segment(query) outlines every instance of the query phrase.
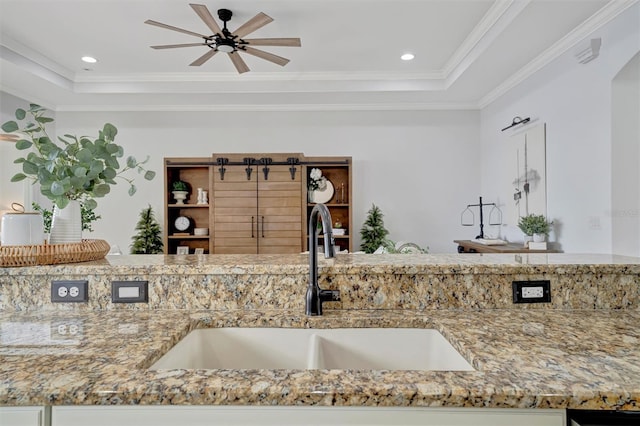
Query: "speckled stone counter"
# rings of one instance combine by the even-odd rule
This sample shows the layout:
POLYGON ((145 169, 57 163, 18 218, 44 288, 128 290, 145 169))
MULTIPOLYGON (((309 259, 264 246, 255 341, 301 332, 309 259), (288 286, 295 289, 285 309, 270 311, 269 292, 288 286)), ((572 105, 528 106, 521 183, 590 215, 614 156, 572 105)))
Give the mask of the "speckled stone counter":
POLYGON ((172 404, 207 405, 295 405, 418 406, 611 409, 640 410, 640 259, 616 256, 551 254, 547 255, 430 255, 344 256, 320 262, 321 286, 340 289, 344 300, 339 304, 328 304, 323 317, 304 317, 303 297, 308 267, 306 256, 124 256, 76 265, 0 269, 0 405, 172 404), (207 370, 148 370, 150 365, 194 328, 227 326, 317 328, 358 327, 404 327, 437 328, 477 371, 207 370), (149 279, 150 301, 143 306, 115 306, 108 300, 110 279, 149 279), (512 279, 550 279, 553 303, 540 306, 511 304, 510 296, 512 279), (49 283, 52 279, 83 278, 89 280, 89 304, 50 304, 49 283))
POLYGON ((3 340, 0 349, 0 405, 151 404, 314 405, 481 407, 637 409, 640 396, 640 313, 633 311, 522 311, 504 310, 415 312, 397 311, 337 311, 320 318, 308 318, 299 313, 278 311, 188 312, 176 311, 107 311, 81 314, 43 313, 0 314, 3 340), (295 370, 147 370, 150 365, 192 328, 221 326, 330 327, 389 327, 393 326, 437 328, 478 371, 468 372, 295 370), (78 331, 74 336, 58 334, 55 330, 61 324, 75 325, 78 331))
MULTIPOLYGON (((342 301, 327 304, 327 309, 397 309, 422 310, 458 308, 499 309, 513 308, 511 282, 518 280, 547 280, 551 282, 552 300, 550 304, 520 305, 518 309, 640 309, 640 258, 602 255, 534 254, 416 255, 350 255, 338 255, 335 259, 320 259, 319 281, 322 288, 340 289, 342 301)), ((303 310, 305 289, 308 278, 308 258, 304 255, 266 255, 158 256, 110 256, 101 261, 66 265, 0 269, 0 311, 13 310, 17 311, 123 309, 276 309, 303 310), (88 280, 90 302, 81 304, 55 304, 51 302, 51 280, 88 280), (112 280, 149 281, 149 303, 129 305, 111 303, 111 284, 112 280)))

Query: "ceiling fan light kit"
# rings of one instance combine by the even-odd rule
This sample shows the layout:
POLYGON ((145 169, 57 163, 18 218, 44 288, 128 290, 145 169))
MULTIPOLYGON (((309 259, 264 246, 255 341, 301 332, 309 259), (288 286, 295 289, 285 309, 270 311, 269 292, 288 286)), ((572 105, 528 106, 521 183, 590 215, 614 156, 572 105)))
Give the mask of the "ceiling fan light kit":
POLYGON ((286 65, 290 61, 280 56, 252 47, 259 46, 301 47, 300 38, 271 38, 243 39, 243 37, 255 31, 273 21, 271 17, 261 12, 232 32, 227 29, 227 22, 231 20, 233 13, 227 9, 221 9, 217 10, 218 17, 223 23, 223 27, 221 28, 206 6, 197 4, 190 4, 191 7, 212 32, 212 35, 206 35, 151 20, 144 21, 148 24, 204 39, 202 43, 192 43, 150 46, 155 49, 165 49, 202 46, 207 46, 210 50, 191 63, 190 66, 201 66, 218 52, 227 53, 238 73, 243 73, 250 70, 239 54, 241 52, 249 54, 282 66, 286 65))

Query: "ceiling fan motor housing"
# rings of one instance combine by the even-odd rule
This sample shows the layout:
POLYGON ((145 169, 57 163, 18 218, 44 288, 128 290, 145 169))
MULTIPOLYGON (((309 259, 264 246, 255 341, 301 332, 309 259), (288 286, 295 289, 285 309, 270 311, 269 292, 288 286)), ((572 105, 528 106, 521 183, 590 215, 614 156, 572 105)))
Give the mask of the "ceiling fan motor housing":
POLYGON ((217 11, 219 19, 225 23, 229 21, 233 15, 231 10, 226 9, 220 9, 217 11))
POLYGON ((228 53, 232 52, 237 49, 236 48, 236 43, 231 39, 221 38, 217 38, 216 45, 218 50, 222 52, 228 53))

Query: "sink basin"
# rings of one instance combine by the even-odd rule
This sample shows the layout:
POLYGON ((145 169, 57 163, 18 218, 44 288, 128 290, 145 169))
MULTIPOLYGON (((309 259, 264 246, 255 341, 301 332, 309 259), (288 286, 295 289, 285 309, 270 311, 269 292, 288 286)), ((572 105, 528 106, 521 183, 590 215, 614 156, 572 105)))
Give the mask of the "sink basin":
POLYGON ((311 347, 315 349, 315 368, 330 369, 405 370, 475 370, 437 330, 432 329, 398 328, 351 328, 347 329, 315 330, 316 334, 312 335, 311 347))
POLYGON ((154 364, 150 369, 307 369, 309 333, 307 329, 261 328, 209 328, 193 330, 154 364))
POLYGON ((437 330, 409 328, 349 328, 327 329, 257 328, 212 328, 195 330, 190 333, 149 368, 154 369, 330 369, 391 370, 431 370, 468 371, 474 369, 437 330))

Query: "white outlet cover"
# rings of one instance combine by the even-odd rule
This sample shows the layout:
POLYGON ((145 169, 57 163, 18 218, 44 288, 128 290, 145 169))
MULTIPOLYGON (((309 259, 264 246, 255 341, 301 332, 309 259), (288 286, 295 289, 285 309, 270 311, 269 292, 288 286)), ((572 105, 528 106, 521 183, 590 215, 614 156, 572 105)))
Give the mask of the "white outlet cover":
POLYGON ((525 298, 542 298, 544 295, 543 287, 541 286, 537 286, 533 287, 522 287, 522 297, 525 298))

